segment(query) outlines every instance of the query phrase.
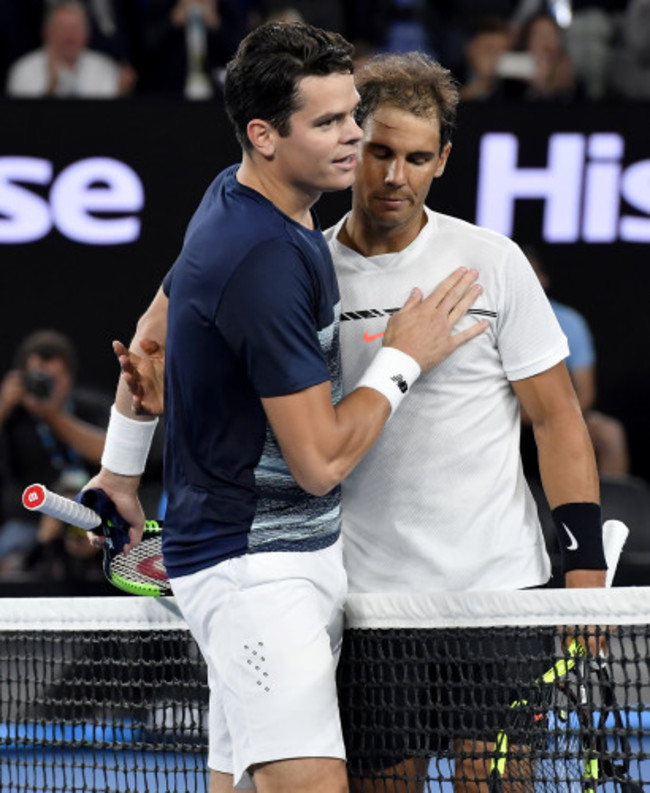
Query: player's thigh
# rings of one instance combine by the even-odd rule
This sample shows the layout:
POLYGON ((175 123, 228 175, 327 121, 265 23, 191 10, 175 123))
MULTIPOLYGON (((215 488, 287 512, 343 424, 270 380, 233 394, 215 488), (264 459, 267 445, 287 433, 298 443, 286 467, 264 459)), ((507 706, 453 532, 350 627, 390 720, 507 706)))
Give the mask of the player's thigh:
POLYGON ((246 771, 253 766, 296 757, 329 757, 343 759, 344 754, 335 684, 335 671, 342 630, 342 617, 346 588, 345 574, 336 547, 321 554, 259 554, 220 565, 202 575, 190 598, 174 582, 184 615, 214 675, 210 675, 212 718, 214 691, 223 711, 232 753, 230 761, 215 752, 215 724, 210 725, 210 768, 233 773, 237 784, 247 780, 246 771))
POLYGON ((385 768, 376 772, 366 772, 366 776, 358 777, 351 777, 350 782, 351 793, 423 793, 427 776, 429 761, 428 757, 407 758, 393 766, 385 768))
POLYGON ((214 770, 210 770, 209 783, 209 793, 253 793, 256 788, 241 788, 235 789, 234 782, 234 778, 232 774, 220 772, 214 770))
POLYGON ((252 776, 258 793, 347 793, 348 787, 345 763, 342 759, 316 757, 312 758, 298 758, 276 761, 252 767, 252 776))

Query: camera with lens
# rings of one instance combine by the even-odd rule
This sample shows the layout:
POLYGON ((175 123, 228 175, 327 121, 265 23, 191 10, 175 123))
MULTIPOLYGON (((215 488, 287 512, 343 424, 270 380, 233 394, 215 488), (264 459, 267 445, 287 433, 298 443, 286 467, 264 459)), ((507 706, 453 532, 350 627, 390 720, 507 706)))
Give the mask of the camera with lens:
POLYGON ((31 370, 23 372, 23 382, 27 393, 40 400, 46 400, 51 396, 54 388, 54 378, 45 372, 38 370, 31 370))

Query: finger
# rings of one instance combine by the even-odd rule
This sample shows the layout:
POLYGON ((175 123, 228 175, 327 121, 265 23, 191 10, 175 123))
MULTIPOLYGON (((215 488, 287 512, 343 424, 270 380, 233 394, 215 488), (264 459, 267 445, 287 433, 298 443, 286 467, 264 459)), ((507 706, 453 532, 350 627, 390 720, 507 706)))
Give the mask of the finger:
POLYGON ((438 304, 439 308, 444 311, 451 312, 456 305, 464 298, 475 283, 478 276, 478 271, 472 268, 465 273, 450 286, 445 293, 440 296, 438 304))
POLYGON ((127 554, 136 546, 141 542, 143 532, 142 528, 130 527, 129 532, 129 542, 124 545, 123 551, 125 555, 127 554))
POLYGON ((422 302, 423 296, 422 291, 418 287, 414 287, 405 303, 401 307, 400 311, 412 309, 413 308, 422 302))
MULTIPOLYGON (((465 315, 470 307, 483 292, 483 287, 479 284, 474 284, 467 290, 449 310, 449 318, 452 324, 453 325, 465 315)), ((444 310, 444 305, 440 308, 444 310)))
POLYGON ((122 378, 127 386, 130 392, 135 395, 141 391, 141 385, 139 375, 137 371, 133 371, 129 369, 130 370, 124 370, 122 374, 122 378))
POLYGON ((464 266, 454 271, 441 282, 438 285, 425 299, 425 302, 432 303, 437 306, 462 282, 468 284, 459 293, 463 294, 467 287, 475 280, 476 276, 467 278, 471 271, 476 273, 476 270, 469 271, 464 266), (469 279, 466 281, 463 279, 469 279))
POLYGON ((472 326, 453 335, 450 340, 453 350, 465 343, 475 338, 483 333, 489 326, 489 322, 486 320, 482 320, 472 324, 472 326))
POLYGON ((126 346, 118 340, 114 340, 112 343, 112 347, 116 356, 128 355, 128 350, 126 346))

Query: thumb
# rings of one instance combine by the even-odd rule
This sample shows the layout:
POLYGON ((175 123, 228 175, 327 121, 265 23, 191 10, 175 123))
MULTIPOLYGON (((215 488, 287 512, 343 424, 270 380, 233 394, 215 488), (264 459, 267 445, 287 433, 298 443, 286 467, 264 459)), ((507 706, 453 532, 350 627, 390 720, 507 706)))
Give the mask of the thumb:
POLYGON ((150 339, 147 338, 140 340, 140 347, 145 354, 149 356, 153 355, 160 352, 160 346, 157 341, 150 339))

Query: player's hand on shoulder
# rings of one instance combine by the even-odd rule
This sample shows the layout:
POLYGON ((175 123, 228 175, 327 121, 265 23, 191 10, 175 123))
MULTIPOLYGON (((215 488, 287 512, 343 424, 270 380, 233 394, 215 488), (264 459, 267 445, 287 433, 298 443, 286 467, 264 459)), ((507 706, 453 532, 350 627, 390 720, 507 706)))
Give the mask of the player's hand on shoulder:
POLYGON ((424 298, 419 288, 414 289, 406 303, 389 321, 384 339, 384 346, 393 346, 413 357, 424 371, 434 367, 461 345, 481 334, 488 327, 488 321, 482 320, 459 332, 451 335, 455 324, 460 320, 482 292, 482 287, 476 283, 478 272, 473 269, 459 268, 438 285, 430 295, 424 298))
POLYGON ((139 355, 118 341, 113 341, 113 349, 119 361, 122 373, 122 377, 132 396, 132 410, 137 415, 148 415, 159 416, 164 412, 164 348, 155 341, 150 339, 142 339, 139 343, 143 354, 139 355))

